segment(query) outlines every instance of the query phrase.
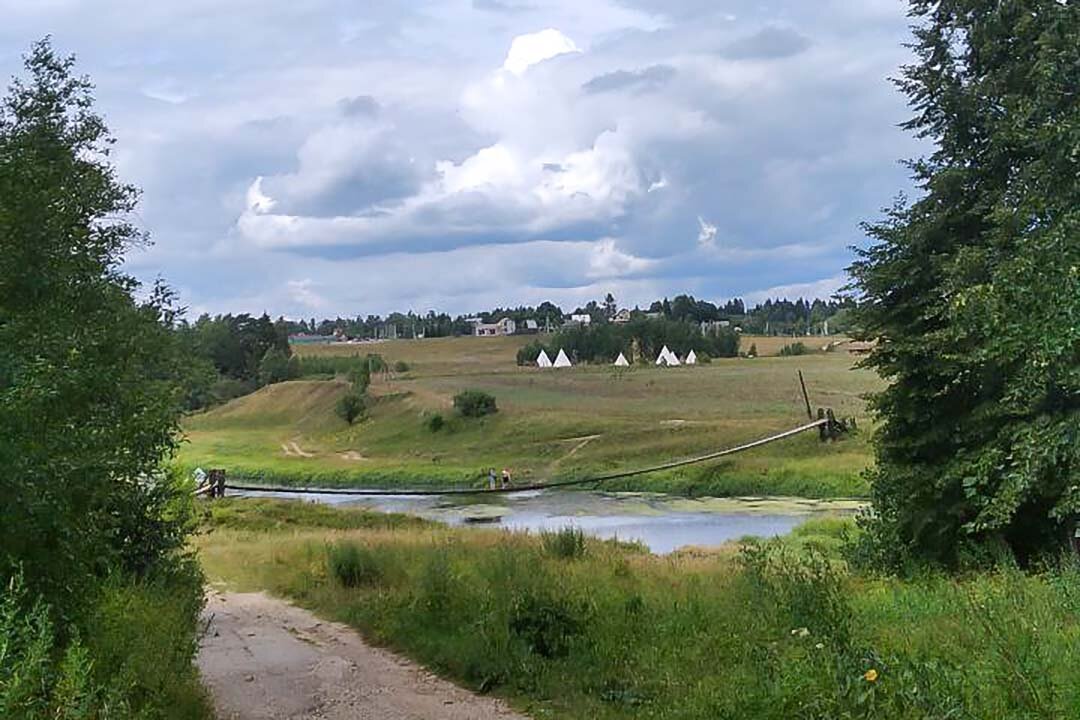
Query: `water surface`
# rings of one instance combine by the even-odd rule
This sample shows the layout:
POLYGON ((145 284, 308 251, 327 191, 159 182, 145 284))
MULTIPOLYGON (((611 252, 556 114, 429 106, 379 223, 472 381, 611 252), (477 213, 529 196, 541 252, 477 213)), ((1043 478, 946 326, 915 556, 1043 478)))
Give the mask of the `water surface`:
POLYGON ((379 511, 407 513, 453 525, 481 520, 484 526, 534 531, 551 530, 572 526, 598 538, 642 542, 654 553, 667 553, 685 546, 714 546, 745 536, 771 537, 785 534, 812 515, 852 513, 859 505, 850 501, 817 501, 792 498, 769 499, 755 498, 706 498, 694 499, 655 493, 613 493, 558 489, 494 495, 482 493, 464 496, 394 496, 323 495, 311 493, 244 492, 239 494, 257 496, 277 496, 338 505, 365 507, 379 511))

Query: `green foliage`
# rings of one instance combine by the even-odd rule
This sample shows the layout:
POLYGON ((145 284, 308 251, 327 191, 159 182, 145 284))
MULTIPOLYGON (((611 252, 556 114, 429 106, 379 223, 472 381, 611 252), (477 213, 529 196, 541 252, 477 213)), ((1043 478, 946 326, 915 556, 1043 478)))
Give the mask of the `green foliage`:
POLYGON ((539 357, 541 351, 545 350, 544 345, 538 340, 534 340, 519 348, 516 355, 516 361, 518 366, 534 365, 539 357))
POLYGON ((436 433, 443 429, 445 425, 445 420, 442 414, 438 413, 435 413, 426 418, 425 422, 425 426, 431 433, 436 433))
POLYGON ((477 418, 497 412, 497 406, 495 397, 483 391, 477 390, 467 390, 455 395, 453 402, 454 407, 463 417, 477 418))
POLYGON ((564 657, 570 652, 573 642, 582 632, 586 622, 583 606, 548 594, 528 593, 517 597, 512 604, 508 623, 511 634, 523 641, 530 652, 549 659, 564 657))
POLYGON ((339 399, 336 405, 337 415, 351 425, 358 419, 363 417, 366 412, 366 402, 363 395, 351 390, 339 399))
POLYGON ((281 350, 277 348, 270 348, 264 355, 259 365, 258 376, 259 385, 266 385, 293 379, 291 372, 295 366, 290 365, 290 358, 281 350))
POLYGON ((121 271, 125 250, 148 240, 130 221, 138 191, 119 182, 107 159, 112 141, 102 120, 93 113, 90 82, 73 76, 73 59, 58 57, 44 40, 26 56, 26 80, 16 80, 0 105, 0 280, 0 457, 5 469, 0 482, 0 618, 0 716, 7 718, 149 718, 193 720, 210 716, 193 667, 196 621, 202 606, 202 575, 184 550, 192 524, 193 487, 163 465, 177 448, 180 413, 210 397, 214 373, 209 364, 190 355, 190 339, 176 330, 179 320, 171 292, 160 284, 138 301, 139 284, 121 271))
POLYGON ((349 541, 343 541, 327 547, 327 563, 330 573, 342 586, 350 588, 376 584, 382 579, 383 573, 378 557, 372 549, 349 541))
POLYGON ((136 300, 137 281, 119 271, 126 248, 147 242, 140 229, 125 221, 135 206, 136 189, 119 183, 106 159, 111 140, 101 119, 92 113, 89 81, 72 76, 73 60, 61 58, 43 41, 26 58, 27 81, 16 80, 0 106, 0 236, 5 240, 0 256, 0 363, 6 379, 0 389, 0 498, 0 582, 21 570, 31 596, 41 595, 58 618, 74 618, 99 577, 112 567, 141 573, 154 558, 181 543, 182 530, 160 512, 172 488, 160 465, 177 447, 179 418, 185 400, 181 385, 190 370, 173 326, 177 319, 171 292, 160 284, 142 301, 136 300))
POLYGON ((34 720, 47 717, 62 720, 88 720, 111 717, 152 717, 164 720, 207 720, 210 716, 209 704, 191 662, 196 649, 195 623, 202 604, 201 576, 194 566, 171 577, 143 583, 107 583, 101 593, 86 600, 93 605, 82 632, 65 645, 50 618, 49 608, 40 601, 31 605, 19 578, 13 579, 0 597, 0 717, 12 720, 34 720))
POLYGON ((799 341, 794 343, 783 346, 777 354, 782 357, 797 356, 805 355, 809 352, 804 342, 799 341))
POLYGON ((751 345, 747 354, 748 357, 755 358, 758 356, 758 351, 757 347, 755 343, 751 343, 751 345))
POLYGON ((584 557, 587 548, 584 532, 579 528, 568 526, 559 529, 553 532, 541 532, 541 541, 544 549, 550 556, 566 559, 576 559, 584 557))
POLYGON ((370 353, 366 357, 367 365, 369 372, 373 374, 383 372, 387 372, 388 366, 385 360, 380 354, 370 353))
POLYGON ((395 372, 400 373, 405 373, 410 371, 411 369, 410 365, 406 362, 402 360, 399 360, 394 363, 393 368, 395 372))
POLYGON ((932 154, 909 164, 924 195, 916 202, 898 201, 882 221, 865 226, 874 243, 850 269, 861 301, 853 319, 861 337, 879 340, 865 363, 892 383, 872 401, 883 422, 877 436, 877 465, 871 475, 875 511, 866 521, 879 556, 895 569, 911 559, 955 566, 1008 550, 1023 562, 1060 549, 1080 508, 1080 403, 1080 241, 1080 196, 1075 175, 1080 106, 1074 99, 1080 55, 1080 6, 1073 2, 914 2, 916 60, 898 82, 916 113, 905 127, 934 143, 932 154))

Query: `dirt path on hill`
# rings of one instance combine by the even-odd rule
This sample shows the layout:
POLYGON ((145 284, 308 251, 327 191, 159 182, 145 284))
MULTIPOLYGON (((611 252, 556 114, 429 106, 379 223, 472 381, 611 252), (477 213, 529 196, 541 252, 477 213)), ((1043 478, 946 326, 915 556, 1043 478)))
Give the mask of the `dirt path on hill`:
POLYGON ((367 645, 356 632, 340 624, 322 621, 306 611, 262 594, 210 593, 204 617, 210 622, 197 659, 201 673, 214 698, 219 720, 527 720, 495 699, 478 696, 437 677, 421 667, 390 652, 367 645))

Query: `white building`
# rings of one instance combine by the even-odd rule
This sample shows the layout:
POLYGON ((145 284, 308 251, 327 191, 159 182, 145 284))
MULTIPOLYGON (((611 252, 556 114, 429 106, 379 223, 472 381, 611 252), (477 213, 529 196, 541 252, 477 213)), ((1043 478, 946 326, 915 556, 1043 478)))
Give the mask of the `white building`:
POLYGON ((482 336, 507 336, 515 334, 516 330, 516 325, 515 321, 509 318, 503 318, 495 323, 484 323, 478 320, 474 320, 474 335, 479 337, 482 336))

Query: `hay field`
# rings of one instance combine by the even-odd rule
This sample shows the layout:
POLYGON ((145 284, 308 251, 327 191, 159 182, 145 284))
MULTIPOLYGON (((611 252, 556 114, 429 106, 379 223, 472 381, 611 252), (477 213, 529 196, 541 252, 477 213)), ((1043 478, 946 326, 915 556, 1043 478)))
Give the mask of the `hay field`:
MULTIPOLYGON (((479 482, 488 467, 510 467, 519 482, 573 477, 646 465, 719 449, 798 425, 807 419, 795 372, 803 369, 813 403, 867 423, 862 395, 881 386, 875 374, 853 368, 853 359, 842 351, 788 358, 726 359, 697 367, 665 368, 642 366, 620 371, 606 365, 553 371, 516 367, 514 354, 526 338, 456 338, 297 348, 301 354, 346 354, 378 352, 391 363, 406 361, 410 372, 375 376, 370 391, 374 401, 367 419, 350 427, 334 415, 334 404, 347 387, 342 381, 297 381, 278 384, 187 420, 188 441, 180 455, 184 465, 210 465, 275 482, 369 485, 467 485, 479 482), (476 421, 455 416, 452 396, 465 389, 481 389, 496 396, 500 412, 476 421), (430 432, 424 420, 437 412, 448 421, 442 431, 430 432)), ((622 488, 689 491, 714 494, 861 495, 866 489, 859 475, 870 459, 865 431, 847 441, 823 446, 812 433, 711 464, 623 481, 622 488)))

